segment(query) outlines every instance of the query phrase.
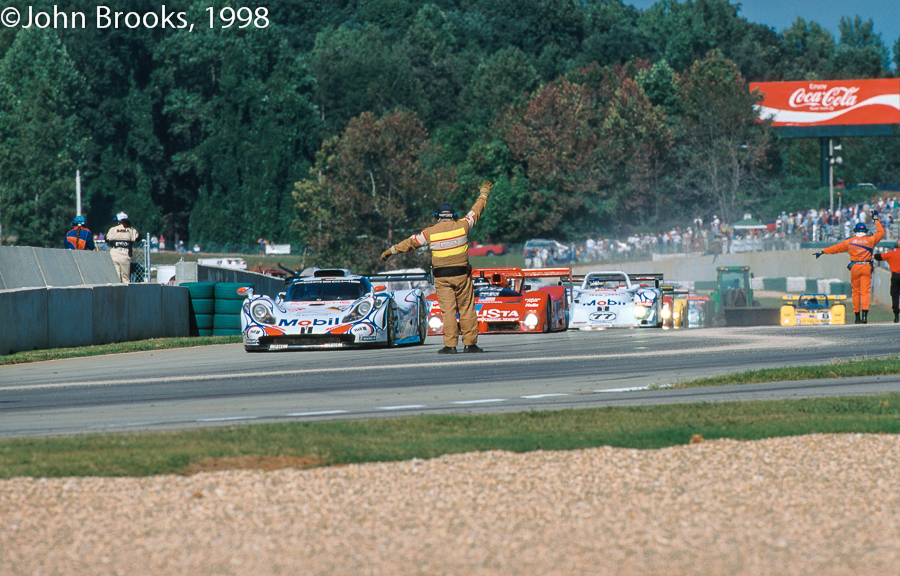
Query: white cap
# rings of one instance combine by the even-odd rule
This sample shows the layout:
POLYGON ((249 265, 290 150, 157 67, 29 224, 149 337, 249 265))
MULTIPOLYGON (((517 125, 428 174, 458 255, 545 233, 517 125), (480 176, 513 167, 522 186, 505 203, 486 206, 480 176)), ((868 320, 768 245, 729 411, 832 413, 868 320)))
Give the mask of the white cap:
POLYGON ((120 221, 128 220, 129 218, 127 214, 123 212, 119 212, 116 217, 116 220, 122 222, 120 221))

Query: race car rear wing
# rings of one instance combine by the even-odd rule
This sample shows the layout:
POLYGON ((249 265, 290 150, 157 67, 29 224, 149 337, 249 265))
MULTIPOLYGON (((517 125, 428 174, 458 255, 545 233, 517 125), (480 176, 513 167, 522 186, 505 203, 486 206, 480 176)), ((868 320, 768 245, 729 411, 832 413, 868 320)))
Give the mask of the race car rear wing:
POLYGON ((828 304, 839 302, 847 299, 847 295, 835 295, 815 294, 809 293, 811 294, 795 295, 790 295, 782 296, 782 300, 789 303, 797 303, 800 299, 804 297, 808 298, 813 297, 825 299, 828 304))
POLYGON ((663 280, 663 273, 644 273, 642 274, 628 274, 629 280, 633 283, 640 284, 646 282, 652 283, 652 287, 659 289, 663 280))
POLYGON ((687 296, 690 294, 690 290, 681 288, 671 285, 661 285, 660 288, 663 296, 669 295, 673 296, 687 296))
POLYGON ((396 273, 386 272, 368 276, 368 278, 373 284, 395 282, 409 282, 426 281, 430 284, 434 284, 433 276, 427 272, 400 272, 396 273))
MULTIPOLYGON (((491 278, 496 274, 511 278, 525 279, 530 278, 560 278, 567 280, 570 292, 572 288, 572 273, 570 268, 551 268, 529 269, 523 269, 515 267, 498 267, 496 268, 480 268, 472 271, 472 278, 491 278)), ((559 284, 563 286, 563 280, 560 280, 559 284)))

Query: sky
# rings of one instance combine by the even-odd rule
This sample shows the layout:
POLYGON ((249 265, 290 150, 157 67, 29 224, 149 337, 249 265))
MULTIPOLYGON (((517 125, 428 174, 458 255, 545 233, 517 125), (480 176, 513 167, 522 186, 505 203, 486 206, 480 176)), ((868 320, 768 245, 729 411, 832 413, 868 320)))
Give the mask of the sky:
MULTIPOLYGON (((832 33, 837 41, 839 37, 838 25, 842 16, 852 17, 859 15, 863 22, 872 19, 875 34, 879 33, 890 53, 895 42, 900 35, 900 2, 895 0, 731 0, 731 5, 741 4, 738 15, 752 22, 769 26, 780 32, 791 26, 798 16, 808 22, 815 22, 832 33)), ((656 0, 623 0, 641 10, 645 10, 654 4, 656 0)))

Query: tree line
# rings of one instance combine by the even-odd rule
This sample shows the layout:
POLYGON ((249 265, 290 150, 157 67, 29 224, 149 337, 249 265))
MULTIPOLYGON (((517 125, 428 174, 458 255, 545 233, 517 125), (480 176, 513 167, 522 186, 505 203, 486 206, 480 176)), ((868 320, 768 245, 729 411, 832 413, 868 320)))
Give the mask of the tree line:
MULTIPOLYGON (((828 204, 819 185, 819 141, 781 139, 755 117, 748 82, 892 77, 900 59, 900 39, 885 40, 857 15, 842 17, 837 38, 818 23, 798 19, 782 32, 746 20, 728 0, 661 0, 643 12, 619 0, 295 0, 275 4, 174 0, 165 6, 196 25, 193 30, 143 26, 97 27, 92 17, 97 3, 41 0, 8 3, 19 10, 89 14, 86 27, 0 27, 0 233, 21 245, 58 246, 75 212, 74 176, 82 173, 83 211, 96 229, 104 229, 117 211, 126 211, 141 230, 192 243, 254 244, 258 238, 305 246, 316 263, 370 270, 384 247, 424 227, 437 204, 449 201, 462 213, 472 204, 482 178, 496 182, 488 209, 474 233, 476 239, 510 243, 541 236, 576 240, 588 234, 650 230, 714 213, 727 221, 745 213, 801 209, 828 204), (266 15, 247 26, 202 25, 225 8, 235 13, 266 15)), ((846 181, 900 181, 896 138, 845 138, 840 177, 846 181)), ((113 12, 145 14, 160 7, 135 0, 112 0, 104 4, 113 12)))

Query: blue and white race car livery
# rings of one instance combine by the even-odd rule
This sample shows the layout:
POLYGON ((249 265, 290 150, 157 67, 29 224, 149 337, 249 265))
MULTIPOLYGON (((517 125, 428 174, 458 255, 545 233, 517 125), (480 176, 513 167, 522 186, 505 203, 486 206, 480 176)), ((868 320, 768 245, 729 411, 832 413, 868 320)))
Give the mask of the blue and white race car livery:
MULTIPOLYGON (((339 270, 316 270, 312 277, 293 277, 286 280, 287 290, 274 298, 264 295, 254 295, 251 288, 242 288, 238 291, 248 296, 242 305, 241 318, 244 348, 248 351, 267 351, 314 348, 331 348, 363 346, 389 346, 405 344, 423 344, 427 334, 428 305, 420 288, 390 291, 383 286, 374 286, 369 278, 339 270)), ((383 274, 376 278, 381 281, 390 281, 393 277, 383 274)))
POLYGON ((579 287, 572 289, 572 299, 570 328, 584 330, 602 329, 612 327, 662 327, 661 315, 662 295, 660 287, 663 274, 630 274, 620 271, 599 271, 587 274, 579 287))

